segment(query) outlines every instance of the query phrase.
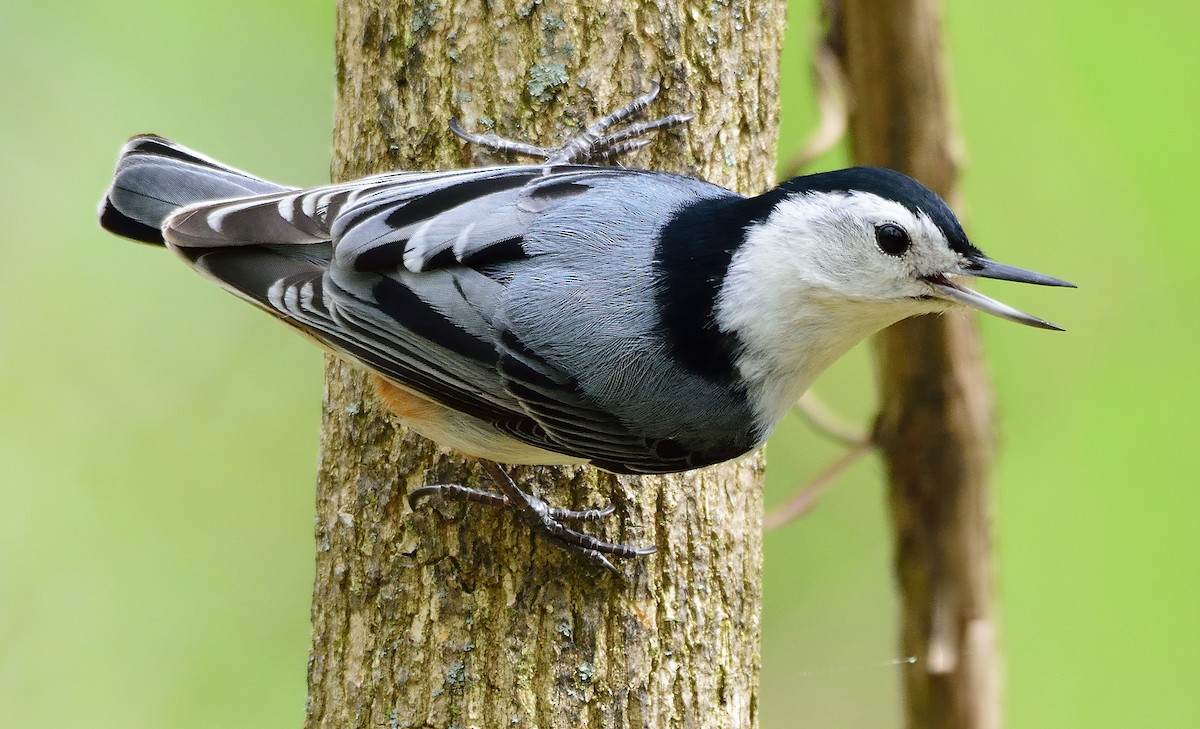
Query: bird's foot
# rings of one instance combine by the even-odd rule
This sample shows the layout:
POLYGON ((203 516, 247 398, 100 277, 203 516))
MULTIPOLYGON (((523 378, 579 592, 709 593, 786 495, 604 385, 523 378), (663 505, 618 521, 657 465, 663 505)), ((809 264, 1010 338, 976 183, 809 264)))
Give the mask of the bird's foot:
POLYGON ((651 141, 643 137, 648 133, 684 124, 695 117, 692 113, 674 114, 654 120, 635 123, 617 132, 606 134, 611 128, 640 114, 656 98, 661 86, 655 81, 649 91, 622 107, 588 125, 584 131, 568 140, 561 146, 552 148, 542 147, 488 133, 484 134, 469 132, 462 128, 456 119, 451 119, 449 126, 453 133, 468 142, 495 151, 538 158, 551 165, 577 163, 615 158, 646 145, 651 141))
POLYGON ((615 572, 616 568, 606 556, 629 558, 652 554, 656 551, 654 547, 643 547, 607 542, 566 526, 565 523, 597 521, 612 514, 615 508, 610 505, 601 509, 569 510, 552 507, 542 500, 525 493, 499 465, 490 461, 482 461, 486 471, 501 490, 499 494, 454 484, 431 485, 416 489, 407 496, 411 507, 424 497, 436 496, 452 500, 462 500, 505 508, 513 512, 540 537, 557 547, 577 554, 593 564, 615 572))

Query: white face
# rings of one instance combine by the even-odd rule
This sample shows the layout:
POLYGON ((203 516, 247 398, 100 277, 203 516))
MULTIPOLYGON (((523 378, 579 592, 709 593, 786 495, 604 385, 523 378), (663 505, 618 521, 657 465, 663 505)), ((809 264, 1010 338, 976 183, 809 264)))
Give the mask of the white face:
POLYGON ((916 215, 900 204, 865 193, 798 193, 778 203, 767 219, 747 231, 746 241, 733 256, 717 304, 717 323, 723 330, 736 332, 743 347, 736 362, 743 379, 751 385, 751 392, 762 423, 776 423, 821 371, 865 337, 908 316, 947 310, 955 305, 938 295, 933 285, 921 278, 960 269, 967 261, 951 249, 939 229, 925 215, 916 215))
POLYGON ((716 319, 721 330, 736 332, 743 347, 736 365, 751 389, 762 423, 775 423, 821 371, 863 338, 906 317, 968 306, 1019 323, 1046 328, 1056 327, 954 283, 952 276, 959 272, 1046 285, 1070 285, 1052 278, 992 262, 981 255, 975 262, 951 248, 944 234, 924 212, 915 213, 899 203, 868 193, 795 193, 777 204, 766 220, 748 229, 744 244, 734 253, 717 302, 716 319))
POLYGON ((894 302, 906 310, 933 311, 948 309, 952 304, 937 296, 934 286, 922 278, 955 271, 969 263, 965 257, 951 249, 944 235, 925 214, 915 214, 901 204, 864 192, 797 194, 783 200, 758 230, 766 243, 785 247, 778 258, 805 287, 809 296, 827 295, 864 302, 894 302))

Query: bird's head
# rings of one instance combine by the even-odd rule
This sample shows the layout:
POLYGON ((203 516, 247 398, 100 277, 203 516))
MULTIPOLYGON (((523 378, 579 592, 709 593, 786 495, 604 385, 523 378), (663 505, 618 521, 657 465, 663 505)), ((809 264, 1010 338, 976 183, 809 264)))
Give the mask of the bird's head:
POLYGON ((1054 325, 1001 303, 960 284, 961 277, 980 277, 1051 286, 1074 286, 1060 279, 992 261, 970 242, 954 214, 939 196, 908 176, 885 168, 859 167, 790 179, 764 197, 772 198, 770 213, 762 220, 756 236, 770 248, 781 246, 772 257, 791 269, 786 275, 797 277, 808 302, 824 297, 831 307, 843 302, 850 307, 876 311, 885 319, 891 311, 897 320, 909 315, 966 306, 1019 323, 1047 329, 1060 329, 1054 325))

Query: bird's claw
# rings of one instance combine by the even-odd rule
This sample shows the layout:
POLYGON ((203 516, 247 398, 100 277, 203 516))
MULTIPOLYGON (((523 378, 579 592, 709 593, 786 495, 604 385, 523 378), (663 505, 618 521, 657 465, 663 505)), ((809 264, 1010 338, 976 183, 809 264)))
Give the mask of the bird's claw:
POLYGON ((615 507, 611 504, 601 508, 574 510, 552 507, 543 500, 525 493, 498 464, 484 460, 484 467, 503 493, 496 493, 455 484, 428 485, 414 490, 407 495, 410 508, 415 508, 422 499, 434 496, 452 500, 460 500, 504 508, 514 512, 518 518, 538 535, 558 547, 576 554, 591 563, 611 571, 617 571, 606 555, 622 558, 630 558, 652 554, 657 550, 653 547, 644 547, 608 542, 568 527, 564 523, 598 521, 614 513, 615 507))
POLYGON ((638 115, 655 99, 661 86, 655 81, 650 90, 615 111, 592 122, 583 131, 556 148, 543 147, 489 133, 481 134, 465 130, 456 118, 449 121, 450 131, 467 142, 498 152, 509 153, 541 159, 548 165, 567 164, 614 158, 641 148, 651 142, 643 137, 648 133, 685 124, 696 116, 691 113, 676 113, 657 119, 631 124, 624 129, 610 134, 605 134, 609 129, 638 115))

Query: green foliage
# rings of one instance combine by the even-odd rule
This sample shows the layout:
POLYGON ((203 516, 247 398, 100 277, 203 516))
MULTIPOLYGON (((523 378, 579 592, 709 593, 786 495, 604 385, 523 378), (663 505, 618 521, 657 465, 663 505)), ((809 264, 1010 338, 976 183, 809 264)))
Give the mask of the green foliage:
MULTIPOLYGON (((320 355, 310 344, 201 280, 162 252, 116 241, 97 229, 92 213, 122 138, 150 129, 271 178, 304 185, 326 180, 333 76, 332 9, 326 1, 191 4, 96 0, 73 9, 1 0, 0 220, 0 672, 2 724, 17 727, 295 727, 302 721, 311 563, 311 501, 319 407, 320 355)), ((1197 511, 1197 331, 1193 273, 1200 263, 1192 216, 1200 100, 1194 89, 1200 5, 1175 0, 1147 9, 1126 3, 948 2, 946 25, 968 164, 965 186, 969 232, 996 259, 1067 277, 1082 287, 1073 292, 987 284, 987 291, 1069 328, 1065 335, 1038 332, 990 319, 982 321, 1005 433, 997 470, 997 546, 1010 726, 1186 726, 1200 723, 1194 664, 1200 651, 1197 511)), ((898 675, 887 531, 878 463, 862 463, 803 521, 768 537, 762 726, 897 727, 898 675)), ((815 3, 795 1, 785 77, 783 151, 793 149, 814 121, 806 62, 815 3)), ((837 450, 790 421, 771 445, 770 504, 835 457, 837 450)), ((860 348, 821 380, 817 388, 837 409, 865 423, 870 417, 873 389, 868 359, 860 348)))

